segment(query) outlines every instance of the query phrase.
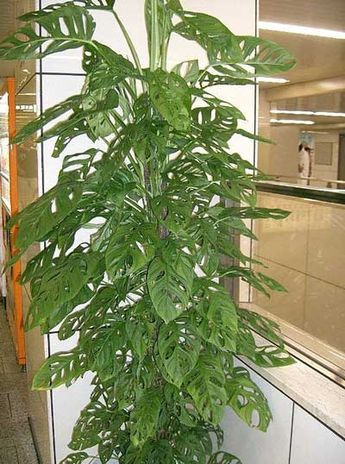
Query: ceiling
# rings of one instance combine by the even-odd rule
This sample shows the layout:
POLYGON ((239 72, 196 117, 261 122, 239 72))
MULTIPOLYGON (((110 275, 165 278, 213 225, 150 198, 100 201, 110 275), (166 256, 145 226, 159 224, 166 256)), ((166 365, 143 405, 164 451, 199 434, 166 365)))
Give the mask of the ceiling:
MULTIPOLYGON (((271 107, 282 110, 291 110, 345 112, 345 40, 332 39, 281 32, 276 32, 260 30, 260 36, 278 43, 290 51, 296 59, 296 66, 291 70, 279 76, 289 79, 289 83, 281 85, 273 84, 264 84, 261 88, 270 92, 274 88, 274 95, 275 101, 271 101, 271 107), (333 78, 339 78, 340 85, 332 87, 333 78), (285 98, 292 92, 298 94, 293 98, 285 98), (323 93, 319 91, 321 81, 324 85, 323 93), (319 94, 313 95, 314 88, 319 94)), ((341 31, 345 31, 345 0, 259 0, 259 21, 265 21, 341 31)), ((293 115, 293 119, 306 119, 314 121, 318 127, 344 129, 345 125, 345 118, 336 117, 293 115)), ((290 118, 286 114, 279 118, 290 118)))
POLYGON ((259 0, 259 15, 261 20, 268 21, 292 24, 338 30, 343 30, 345 23, 345 0, 259 0))

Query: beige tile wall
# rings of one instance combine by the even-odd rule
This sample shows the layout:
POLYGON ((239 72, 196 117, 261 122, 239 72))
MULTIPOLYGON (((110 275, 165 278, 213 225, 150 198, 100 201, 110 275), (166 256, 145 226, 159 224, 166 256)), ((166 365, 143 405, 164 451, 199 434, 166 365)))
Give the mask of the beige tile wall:
POLYGON ((258 220, 255 225, 255 232, 260 241, 254 245, 254 253, 268 268, 264 272, 282 283, 289 293, 274 293, 270 299, 256 292, 253 293, 253 302, 265 310, 307 332, 341 351, 345 351, 345 338, 344 334, 345 316, 345 206, 267 193, 259 193, 259 206, 284 209, 292 212, 288 218, 282 221, 269 220, 258 220))

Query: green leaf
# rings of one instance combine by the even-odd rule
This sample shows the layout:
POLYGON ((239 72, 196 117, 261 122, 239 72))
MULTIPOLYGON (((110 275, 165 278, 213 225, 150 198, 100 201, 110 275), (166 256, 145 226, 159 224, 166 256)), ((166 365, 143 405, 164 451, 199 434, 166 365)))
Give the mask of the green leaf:
POLYGON ((31 282, 31 290, 32 298, 26 322, 26 327, 32 328, 44 322, 50 313, 75 297, 90 279, 95 277, 100 259, 99 255, 95 253, 89 254, 75 252, 65 258, 61 259, 56 259, 44 274, 31 282))
POLYGON ((282 292, 287 292, 286 288, 284 287, 278 282, 274 279, 260 272, 256 273, 264 285, 266 285, 270 290, 282 292))
POLYGON ((208 427, 202 427, 198 426, 191 428, 182 428, 181 433, 176 439, 175 448, 176 446, 176 452, 175 452, 178 462, 187 463, 191 463, 206 464, 207 457, 212 453, 212 442, 208 427))
POLYGON ((73 429, 72 438, 71 442, 69 443, 69 447, 74 450, 80 450, 90 448, 96 445, 101 441, 99 436, 104 430, 105 425, 112 419, 112 413, 106 410, 101 402, 96 400, 97 401, 92 401, 82 410, 78 419, 73 429))
POLYGON ((134 351, 139 357, 142 361, 151 343, 151 339, 154 329, 154 324, 138 319, 129 319, 126 323, 126 331, 134 351))
POLYGON ((48 124, 65 113, 70 111, 73 107, 78 107, 82 99, 81 95, 75 95, 56 105, 50 108, 45 111, 38 117, 31 121, 22 128, 16 135, 13 139, 13 143, 21 143, 44 127, 47 123, 48 124))
POLYGON ((227 395, 225 387, 225 378, 222 365, 218 358, 206 352, 200 354, 198 362, 186 381, 187 389, 192 398, 199 413, 206 421, 216 425, 221 421, 227 401, 227 395))
POLYGON ((42 35, 36 34, 34 25, 30 24, 21 28, 14 34, 3 40, 0 44, 0 59, 11 60, 25 60, 42 58, 51 54, 78 47, 90 42, 94 33, 95 25, 93 18, 84 8, 68 3, 67 5, 57 8, 53 6, 34 12, 23 15, 20 19, 26 22, 32 22, 42 27, 42 35))
POLYGON ((98 10, 96 9, 103 10, 113 10, 114 5, 116 0, 74 0, 74 2, 73 3, 84 7, 88 9, 93 9, 98 10))
POLYGON ((197 330, 204 339, 218 347, 219 349, 234 352, 236 351, 237 323, 237 313, 236 308, 231 298, 224 292, 217 291, 219 292, 210 292, 208 299, 203 298, 200 304, 197 308, 202 317, 201 322, 196 315, 195 322, 197 325, 197 330))
POLYGON ((191 110, 191 93, 184 79, 173 73, 168 73, 160 69, 150 74, 149 83, 149 91, 151 100, 153 105, 166 120, 170 124, 177 130, 186 131, 190 128, 191 120, 190 114, 191 110))
POLYGON ((257 141, 263 143, 269 143, 269 144, 273 143, 272 140, 268 139, 258 135, 252 133, 245 130, 241 128, 240 128, 236 130, 236 134, 241 135, 246 138, 257 141))
POLYGON ((226 387, 229 398, 228 404, 241 419, 251 427, 254 427, 262 431, 267 431, 269 425, 272 419, 272 415, 268 405, 268 403, 262 392, 259 388, 250 378, 249 372, 245 368, 239 367, 235 367, 231 376, 227 381, 226 387))
MULTIPOLYGON (((117 118, 118 116, 115 110, 119 104, 119 95, 114 89, 99 89, 98 90, 92 91, 86 94, 82 102, 82 107, 85 113, 84 116, 91 131, 94 137, 106 137, 116 132, 119 125, 117 118)), ((123 123, 121 119, 121 125, 123 123)))
POLYGON ((152 245, 145 243, 148 239, 147 235, 153 232, 153 228, 149 225, 140 224, 140 227, 134 227, 130 224, 127 224, 120 227, 111 235, 105 256, 106 267, 109 278, 113 280, 117 278, 119 274, 123 275, 126 273, 135 272, 146 266, 153 257, 152 245))
POLYGON ((284 344, 281 336, 281 332, 278 324, 272 320, 269 319, 253 311, 240 308, 238 313, 244 324, 252 329, 281 348, 283 348, 284 344))
POLYGON ((253 67, 254 71, 262 75, 267 75, 288 70, 295 64, 295 61, 290 53, 275 43, 257 37, 241 36, 235 36, 220 20, 207 14, 175 9, 176 14, 181 18, 181 22, 174 27, 174 31, 186 39, 196 41, 200 46, 206 50, 210 63, 216 66, 216 70, 221 73, 236 77, 246 77, 250 75, 243 66, 245 65, 253 67))
POLYGON ((290 365, 295 363, 295 360, 282 348, 270 345, 268 346, 258 347, 254 355, 249 358, 256 364, 261 367, 267 367, 265 368, 274 367, 281 367, 290 365))
POLYGON ((158 349, 160 357, 166 371, 168 381, 180 388, 185 378, 196 365, 199 355, 201 344, 199 339, 193 327, 187 319, 176 319, 165 326, 160 327, 158 338, 158 349))
POLYGON ((60 464, 80 464, 84 462, 85 460, 89 458, 89 456, 88 454, 84 452, 79 452, 81 453, 74 453, 70 454, 65 458, 62 460, 60 464))
POLYGON ((77 207, 78 201, 81 197, 82 193, 82 185, 77 182, 67 182, 62 184, 58 184, 45 194, 14 217, 12 221, 12 225, 17 224, 19 229, 16 241, 16 246, 21 250, 25 250, 33 243, 42 239, 58 224, 62 221, 77 207))
POLYGON ((237 39, 246 65, 253 67, 258 75, 268 75, 289 70, 295 65, 296 61, 291 54, 284 48, 274 42, 257 37, 249 36, 238 36, 237 39))
POLYGON ((191 60, 182 62, 178 64, 173 68, 172 72, 179 75, 180 76, 188 83, 195 84, 199 77, 200 72, 199 63, 197 59, 193 60, 191 60))
POLYGON ((150 389, 139 392, 135 407, 130 416, 131 424, 131 441, 135 447, 142 447, 148 439, 154 436, 158 420, 161 407, 161 404, 159 396, 159 391, 153 389, 150 389))
POLYGON ((219 451, 211 456, 210 460, 209 460, 208 464, 242 464, 242 461, 241 461, 236 457, 235 456, 223 451, 219 451))
POLYGON ((102 382, 115 378, 126 366, 127 339, 124 321, 118 321, 117 316, 109 316, 104 319, 101 328, 93 327, 89 330, 82 332, 83 340, 80 344, 87 353, 92 362, 90 362, 90 368, 97 373, 102 382))
POLYGON ((150 296, 154 307, 158 315, 167 323, 177 318, 187 307, 191 290, 193 283, 194 274, 193 265, 190 259, 184 254, 178 252, 177 256, 172 255, 164 257, 157 257, 150 263, 148 271, 147 282, 150 296))
POLYGON ((145 463, 150 464, 175 464, 176 462, 174 455, 172 446, 168 440, 161 440, 155 441, 146 442, 142 448, 131 446, 127 447, 126 454, 120 464, 141 464, 145 463))
POLYGON ((47 359, 40 368, 34 377, 32 385, 32 390, 47 390, 55 388, 61 385, 70 386, 76 379, 83 375, 86 369, 86 363, 83 355, 77 351, 72 350, 68 352, 62 352, 54 354, 47 359))

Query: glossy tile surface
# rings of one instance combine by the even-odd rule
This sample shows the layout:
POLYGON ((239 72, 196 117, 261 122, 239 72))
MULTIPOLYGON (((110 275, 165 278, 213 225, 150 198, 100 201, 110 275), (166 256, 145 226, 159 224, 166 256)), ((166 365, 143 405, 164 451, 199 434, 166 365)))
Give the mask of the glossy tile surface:
POLYGON ((284 286, 287 292, 272 292, 271 299, 256 290, 254 292, 254 300, 257 305, 263 309, 288 322, 299 327, 303 327, 305 319, 305 304, 306 278, 305 274, 267 260, 262 260, 267 269, 258 266, 257 269, 261 272, 275 279, 284 286))
POLYGON ((295 406, 294 417, 294 424, 292 437, 291 458, 291 464, 345 464, 345 441, 331 431, 298 406, 295 406))
POLYGON ((306 272, 308 241, 309 213, 309 205, 298 199, 270 194, 259 193, 258 200, 258 206, 269 208, 279 208, 292 213, 284 220, 264 219, 255 221, 254 230, 259 240, 254 246, 255 252, 258 257, 262 257, 302 272, 306 272))
MULTIPOLYGON (((251 371, 251 377, 258 385, 269 400, 269 402, 273 416, 273 420, 266 433, 250 428, 230 409, 227 411, 222 425, 225 431, 224 446, 226 450, 240 458, 243 464, 288 464, 289 460, 289 451, 292 411, 292 401, 273 387, 261 377, 251 371)), ((238 364, 244 366, 239 360, 238 364)))
POLYGON ((311 277, 307 277, 306 290, 305 316, 304 329, 309 333, 311 333, 323 341, 327 342, 341 351, 345 352, 345 289, 330 284, 311 277))
POLYGON ((270 300, 257 292, 253 292, 253 301, 256 305, 324 342, 340 351, 345 352, 345 339, 344 335, 345 317, 345 206, 343 205, 260 192, 258 205, 262 207, 275 208, 291 211, 291 215, 286 219, 276 221, 272 219, 256 221, 254 229, 259 241, 253 248, 254 256, 270 268, 263 271, 284 285, 289 292, 286 294, 273 292, 270 300))

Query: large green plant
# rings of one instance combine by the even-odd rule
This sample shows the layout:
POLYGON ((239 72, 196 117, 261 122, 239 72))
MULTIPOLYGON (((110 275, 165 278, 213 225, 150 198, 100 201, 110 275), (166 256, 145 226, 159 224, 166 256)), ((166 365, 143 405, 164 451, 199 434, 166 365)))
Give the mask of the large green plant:
POLYGON ((271 414, 266 400, 245 369, 233 365, 234 354, 243 355, 261 366, 286 365, 292 361, 283 349, 277 326, 259 315, 240 308, 221 283, 223 278, 242 278, 258 291, 283 290, 274 280, 251 268, 252 259, 244 255, 236 244, 239 234, 256 239, 246 224, 246 219, 286 217, 285 211, 256 208, 255 168, 231 149, 231 138, 237 134, 256 139, 238 126, 244 117, 240 110, 212 94, 212 86, 253 84, 254 77, 288 70, 293 64, 292 56, 276 44, 256 37, 236 36, 216 18, 200 13, 185 11, 178 0, 147 0, 144 5, 150 61, 149 69, 143 67, 124 25, 117 14, 115 0, 79 0, 55 5, 23 16, 24 27, 0 44, 0 58, 7 60, 35 59, 72 48, 82 47, 85 82, 82 92, 47 110, 17 134, 14 142, 19 143, 43 129, 39 141, 56 138, 53 156, 59 156, 72 139, 83 134, 90 139, 90 148, 64 157, 57 185, 16 216, 10 224, 19 226, 17 245, 19 251, 10 264, 35 242, 42 243, 42 251, 29 262, 21 278, 22 284, 29 283, 32 297, 26 329, 40 326, 43 334, 59 325, 59 337, 62 341, 78 334, 78 345, 70 351, 52 354, 34 378, 33 389, 48 389, 70 384, 90 370, 93 374, 93 392, 74 429, 70 448, 74 451, 62 463, 77 464, 89 459, 87 450, 95 446, 101 462, 106 463, 112 458, 123 464, 201 464, 240 463, 237 458, 221 450, 222 432, 219 424, 228 405, 249 425, 266 431, 271 419, 271 414), (89 11, 94 9, 107 10, 124 33, 132 55, 132 61, 93 39, 95 24, 89 11), (206 53, 209 64, 202 69, 197 59, 167 69, 170 39, 173 34, 197 42, 206 53), (270 337, 275 345, 257 346, 251 329, 270 337), (76 243, 76 234, 85 227, 92 230, 89 243, 76 243), (215 196, 232 201, 231 208, 214 202, 215 196), (227 266, 220 256, 228 256, 236 264, 227 266))

